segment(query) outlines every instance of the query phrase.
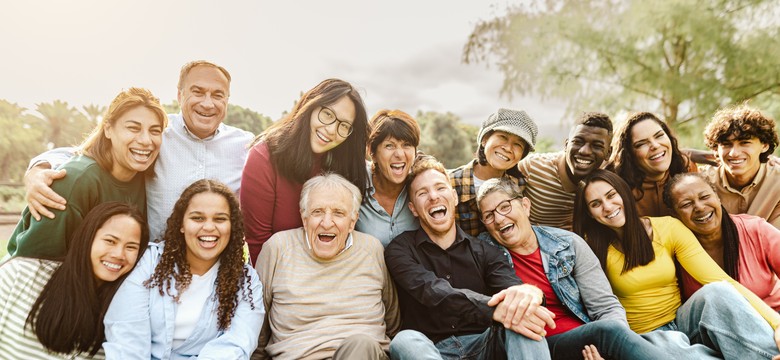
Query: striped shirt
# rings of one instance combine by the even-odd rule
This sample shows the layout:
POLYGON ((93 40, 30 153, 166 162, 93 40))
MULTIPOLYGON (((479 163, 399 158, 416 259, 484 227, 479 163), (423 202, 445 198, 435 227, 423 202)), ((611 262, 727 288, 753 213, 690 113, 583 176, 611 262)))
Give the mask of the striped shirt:
POLYGON ((54 353, 47 351, 39 341, 36 335, 31 331, 29 326, 25 328, 26 320, 30 310, 53 273, 61 263, 53 261, 19 257, 10 260, 0 266, 0 359, 104 359, 103 350, 99 351, 94 358, 84 355, 54 353))
POLYGON ((525 194, 531 202, 530 220, 531 224, 549 226, 572 231, 574 200, 578 184, 571 182, 566 170, 566 160, 564 151, 555 153, 546 153, 532 154, 519 162, 518 167, 526 179, 526 187, 525 194))
POLYGON ((312 256, 303 228, 277 232, 264 244, 258 259, 256 269, 263 285, 263 299, 267 315, 260 336, 259 346, 252 358, 269 356, 277 360, 292 359, 330 359, 345 338, 362 333, 374 339, 386 352, 389 348, 390 336, 400 329, 399 307, 394 285, 385 264, 383 246, 375 237, 355 231, 353 233, 353 245, 330 260, 319 260, 312 256))

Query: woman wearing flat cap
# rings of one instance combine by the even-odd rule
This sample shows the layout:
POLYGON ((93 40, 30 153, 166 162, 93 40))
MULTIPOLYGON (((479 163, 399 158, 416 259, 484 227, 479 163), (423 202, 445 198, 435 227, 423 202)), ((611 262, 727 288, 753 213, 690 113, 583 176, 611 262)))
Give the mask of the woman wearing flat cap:
POLYGON ((451 171, 449 175, 451 183, 458 193, 458 202, 456 218, 460 227, 468 234, 475 236, 486 230, 480 219, 476 199, 476 195, 479 188, 485 181, 494 178, 507 177, 519 185, 521 189, 525 189, 525 180, 516 166, 528 153, 534 149, 538 128, 536 124, 525 111, 500 108, 483 122, 477 137, 478 148, 475 159, 460 167, 451 171))

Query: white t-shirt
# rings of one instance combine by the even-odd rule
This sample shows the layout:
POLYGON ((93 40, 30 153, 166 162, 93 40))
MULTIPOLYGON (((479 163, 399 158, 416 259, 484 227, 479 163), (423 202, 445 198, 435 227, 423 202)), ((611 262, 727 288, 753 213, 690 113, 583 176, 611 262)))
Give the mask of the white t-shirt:
POLYGON ((180 298, 180 302, 177 307, 174 326, 173 343, 173 348, 177 348, 191 335, 197 325, 199 319, 207 301, 212 295, 212 289, 217 277, 219 265, 219 261, 201 276, 192 274, 191 282, 180 298))

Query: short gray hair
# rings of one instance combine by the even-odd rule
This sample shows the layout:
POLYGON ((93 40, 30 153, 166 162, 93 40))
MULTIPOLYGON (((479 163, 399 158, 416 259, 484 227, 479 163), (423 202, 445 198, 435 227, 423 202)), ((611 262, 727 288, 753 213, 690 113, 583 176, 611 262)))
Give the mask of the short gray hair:
POLYGON ((362 195, 358 187, 353 184, 340 175, 331 172, 321 175, 315 176, 304 183, 301 193, 301 197, 299 203, 300 211, 305 214, 307 212, 308 202, 310 194, 313 190, 324 191, 331 191, 337 189, 343 189, 348 190, 352 198, 353 214, 353 219, 357 218, 362 200, 362 195))
POLYGON ((510 179, 506 177, 499 178, 492 178, 484 182, 479 188, 477 195, 477 207, 481 210, 479 204, 488 194, 498 191, 502 192, 511 197, 515 197, 522 198, 523 196, 520 186, 510 179))

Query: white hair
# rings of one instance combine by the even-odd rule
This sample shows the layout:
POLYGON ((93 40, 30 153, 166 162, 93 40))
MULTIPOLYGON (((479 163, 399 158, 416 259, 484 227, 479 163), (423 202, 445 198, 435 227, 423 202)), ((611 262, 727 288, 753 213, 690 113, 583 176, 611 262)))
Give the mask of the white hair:
POLYGON ((329 172, 322 175, 315 176, 304 183, 301 193, 299 205, 301 212, 304 214, 308 212, 308 202, 310 194, 313 190, 324 191, 332 191, 336 189, 341 189, 348 190, 352 199, 352 219, 357 219, 362 199, 362 195, 359 188, 338 174, 329 172))

